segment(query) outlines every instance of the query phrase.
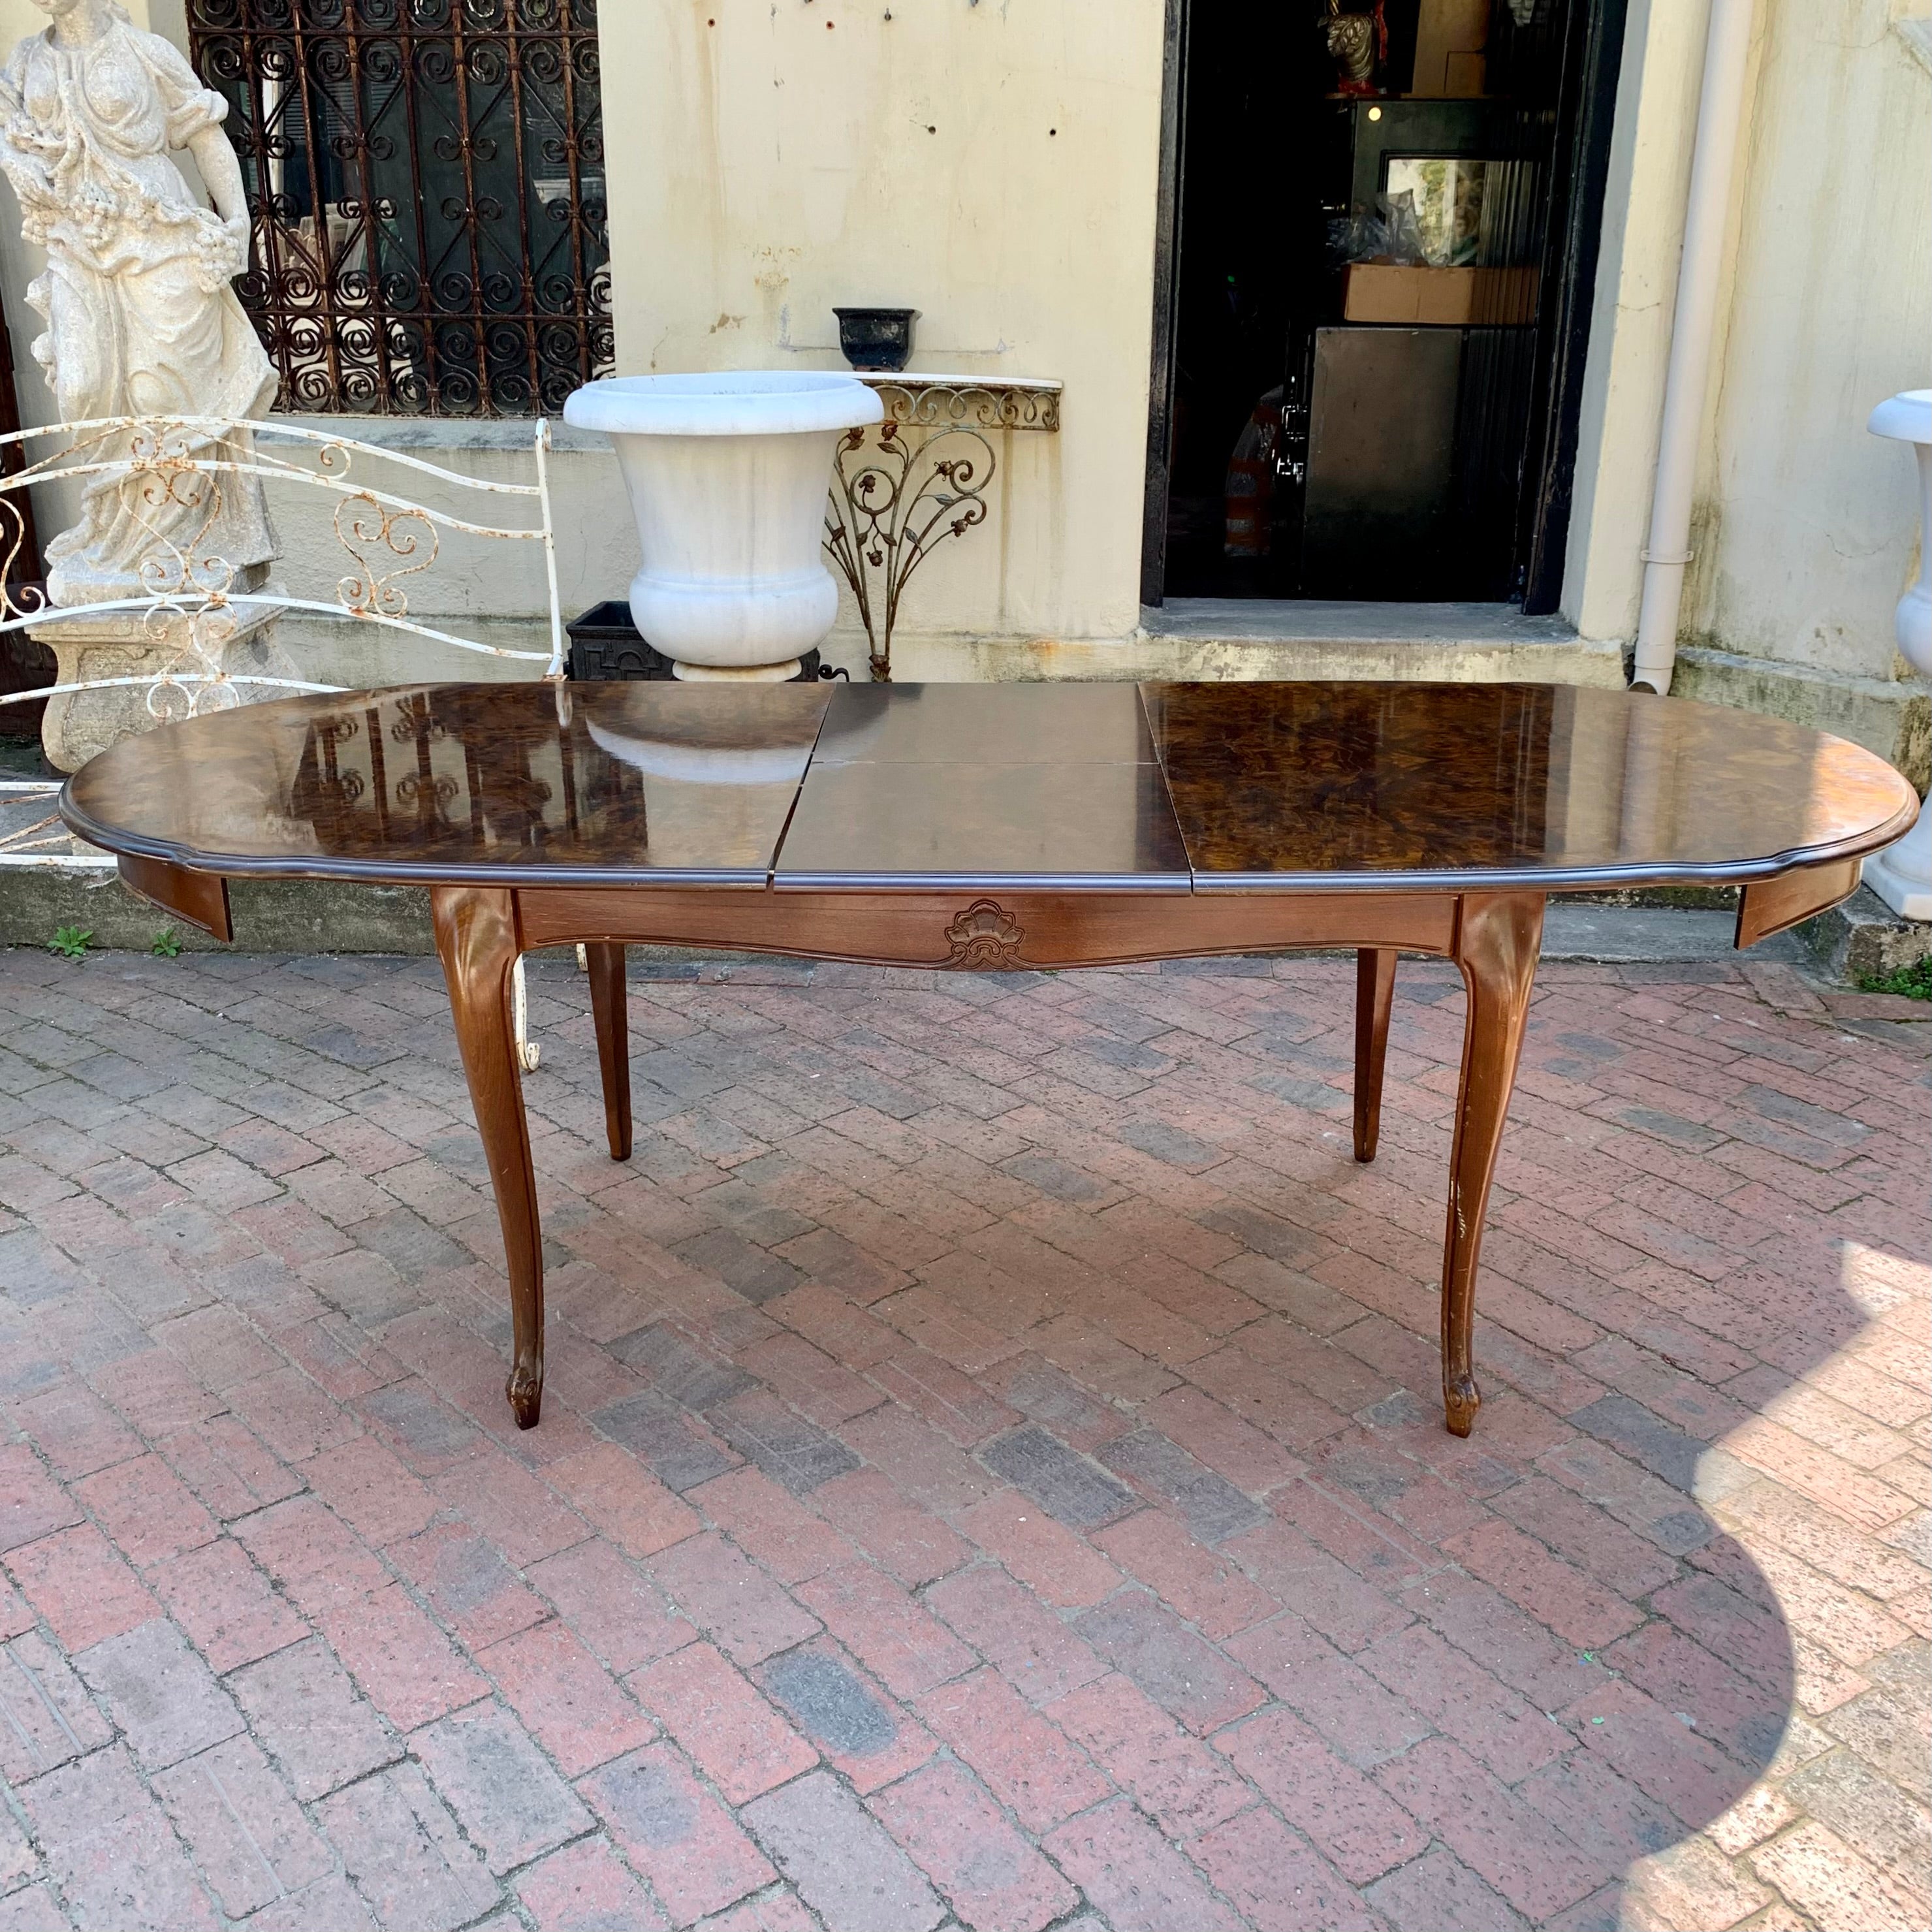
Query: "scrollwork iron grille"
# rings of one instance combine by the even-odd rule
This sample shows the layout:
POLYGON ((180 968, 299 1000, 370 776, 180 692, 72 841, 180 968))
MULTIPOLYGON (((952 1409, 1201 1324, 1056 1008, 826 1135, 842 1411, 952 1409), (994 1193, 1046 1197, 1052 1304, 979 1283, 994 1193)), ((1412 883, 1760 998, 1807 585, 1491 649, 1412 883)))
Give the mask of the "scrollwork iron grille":
POLYGON ((188 0, 190 52, 197 72, 230 104, 226 127, 242 160, 255 225, 252 268, 237 286, 282 378, 278 407, 299 411, 516 416, 556 410, 569 392, 613 364, 596 0, 188 0))

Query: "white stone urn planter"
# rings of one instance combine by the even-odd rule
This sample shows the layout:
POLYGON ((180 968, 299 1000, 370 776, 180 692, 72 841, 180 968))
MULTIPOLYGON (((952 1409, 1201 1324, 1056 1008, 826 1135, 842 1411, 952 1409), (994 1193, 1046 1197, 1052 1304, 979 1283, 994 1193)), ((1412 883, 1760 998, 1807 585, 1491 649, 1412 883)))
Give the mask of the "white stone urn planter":
MULTIPOLYGON (((1921 493, 1921 576, 1896 607, 1896 635, 1900 652, 1923 678, 1932 679, 1932 389, 1898 394, 1878 406, 1868 421, 1870 432, 1915 445, 1921 493)), ((1928 806, 1910 832, 1899 842, 1864 864, 1863 879, 1893 910, 1907 919, 1932 920, 1932 806, 1928 806)))
POLYGON ((797 674, 800 656, 824 638, 836 620, 837 589, 820 554, 825 508, 836 446, 842 432, 883 419, 880 398, 856 380, 836 373, 745 371, 609 378, 578 390, 566 402, 566 422, 607 434, 614 443, 634 510, 644 562, 629 590, 632 620, 648 643, 672 658, 680 678, 782 680, 797 674))

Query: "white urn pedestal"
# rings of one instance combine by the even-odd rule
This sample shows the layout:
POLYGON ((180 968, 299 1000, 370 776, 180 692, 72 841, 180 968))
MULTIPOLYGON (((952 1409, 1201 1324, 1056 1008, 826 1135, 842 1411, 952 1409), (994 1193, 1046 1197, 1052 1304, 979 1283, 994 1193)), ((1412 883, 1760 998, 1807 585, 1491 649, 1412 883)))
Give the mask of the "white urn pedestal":
POLYGON ((632 620, 646 641, 672 659, 678 678, 778 681, 796 676, 801 656, 827 635, 837 617, 837 588, 821 555, 825 512, 835 452, 843 433, 883 419, 880 398, 860 382, 838 373, 743 371, 604 379, 577 391, 566 402, 566 422, 607 434, 613 442, 636 519, 643 562, 629 589, 632 620))
MULTIPOLYGON (((1923 678, 1932 679, 1932 389, 1901 392, 1877 406, 1868 422, 1870 433, 1910 443, 1917 458, 1921 494, 1921 576, 1896 607, 1896 634, 1900 652, 1923 678)), ((1932 807, 1928 807, 1906 837, 1864 864, 1863 881, 1902 917, 1932 921, 1932 807)))

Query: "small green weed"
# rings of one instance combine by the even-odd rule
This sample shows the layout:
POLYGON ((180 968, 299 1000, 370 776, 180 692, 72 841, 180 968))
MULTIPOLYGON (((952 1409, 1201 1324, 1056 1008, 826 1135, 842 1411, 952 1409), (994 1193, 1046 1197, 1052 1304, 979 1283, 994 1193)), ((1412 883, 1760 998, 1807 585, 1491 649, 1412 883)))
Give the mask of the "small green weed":
POLYGON ((182 944, 175 928, 171 926, 163 928, 154 935, 151 944, 151 952, 156 956, 171 958, 178 956, 182 950, 182 944))
POLYGON ((1867 992, 1898 994, 1916 999, 1932 1000, 1932 956, 1886 975, 1861 976, 1860 988, 1867 992))
POLYGON ((48 942, 48 950, 63 957, 77 959, 85 956, 94 936, 92 929, 70 925, 58 928, 52 939, 48 942))

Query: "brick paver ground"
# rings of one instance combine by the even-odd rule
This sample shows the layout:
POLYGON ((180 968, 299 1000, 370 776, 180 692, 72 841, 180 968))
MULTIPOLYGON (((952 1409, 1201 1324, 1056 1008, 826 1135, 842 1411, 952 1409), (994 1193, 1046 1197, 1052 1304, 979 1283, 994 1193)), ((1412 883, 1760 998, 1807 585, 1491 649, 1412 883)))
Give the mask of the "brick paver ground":
POLYGON ((463 1928, 1175 1932, 1772 1928, 1888 1932, 1928 1923, 1927 1318, 1931 1030, 1821 1004, 1780 968, 1546 968, 1487 1234, 1479 1350, 1489 1400, 1469 1442, 1440 1429, 1434 1288, 1462 997, 1446 969, 1404 964, 1377 1166, 1347 1157, 1352 966, 1333 959, 1000 979, 772 967, 634 985, 638 1151, 627 1168, 605 1159, 584 982, 557 957, 532 968, 542 1066, 528 1085, 550 1258, 549 1383, 542 1429, 518 1436, 501 1395, 507 1327, 497 1234, 434 967, 423 961, 98 957, 75 966, 22 952, 0 957, 0 1929, 463 1928))

